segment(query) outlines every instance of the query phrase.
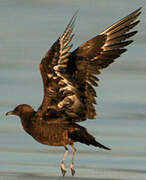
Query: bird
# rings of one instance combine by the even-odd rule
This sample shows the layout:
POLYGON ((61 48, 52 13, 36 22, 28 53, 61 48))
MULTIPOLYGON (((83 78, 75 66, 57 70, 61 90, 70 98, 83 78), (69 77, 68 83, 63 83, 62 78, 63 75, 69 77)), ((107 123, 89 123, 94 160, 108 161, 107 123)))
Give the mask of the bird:
POLYGON ((52 146, 62 146, 66 149, 60 165, 62 176, 66 176, 67 169, 65 165, 65 161, 69 152, 68 145, 72 147, 72 158, 70 163, 71 175, 74 176, 75 174, 74 160, 76 152, 76 148, 74 147, 74 143, 78 142, 89 146, 90 145, 107 150, 111 150, 112 149, 95 140, 94 136, 89 133, 85 127, 79 125, 82 121, 96 119, 96 112, 95 108, 96 104, 96 93, 95 88, 98 84, 100 71, 110 65, 117 58, 127 50, 125 47, 132 43, 134 40, 127 40, 136 34, 138 31, 130 31, 141 21, 137 19, 141 13, 141 8, 139 8, 107 28, 102 32, 89 40, 83 43, 72 52, 71 49, 73 45, 71 42, 74 35, 73 30, 76 18, 77 18, 77 11, 72 17, 64 31, 42 58, 40 65, 40 71, 43 83, 44 95, 42 103, 36 112, 30 105, 24 104, 17 105, 12 111, 7 112, 6 115, 15 115, 19 117, 25 132, 32 136, 37 141, 42 144, 52 146))

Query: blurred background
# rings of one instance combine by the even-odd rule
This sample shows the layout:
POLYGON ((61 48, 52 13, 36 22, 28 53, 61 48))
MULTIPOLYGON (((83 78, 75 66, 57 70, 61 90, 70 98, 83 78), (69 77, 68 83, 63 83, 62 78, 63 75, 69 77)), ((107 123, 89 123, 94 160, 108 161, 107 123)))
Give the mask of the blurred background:
MULTIPOLYGON (((88 128, 88 131, 94 135, 98 141, 110 147, 113 151, 109 152, 80 144, 76 144, 77 154, 75 162, 76 172, 76 177, 72 178, 69 169, 65 179, 81 179, 86 180, 90 179, 109 180, 146 180, 146 80, 146 15, 145 10, 146 4, 146 0, 46 0, 0 0, 0 180, 33 179, 60 179, 61 174, 59 165, 65 149, 61 147, 52 147, 41 145, 35 141, 28 135, 23 130, 19 119, 15 116, 6 117, 5 112, 9 111, 19 104, 25 103, 31 105, 37 110, 42 101, 43 94, 43 90, 41 78, 39 70, 39 64, 42 57, 64 30, 74 12, 79 9, 78 17, 74 31, 75 35, 73 41, 75 48, 85 41, 98 34, 113 23, 127 15, 139 7, 143 7, 143 11, 140 17, 141 22, 136 28, 139 32, 134 38, 135 42, 128 47, 128 51, 100 74, 100 86, 96 89, 98 93, 97 106, 98 117, 96 121, 87 121, 80 124, 88 128)), ((71 158, 69 155, 67 162, 68 166, 71 158)))

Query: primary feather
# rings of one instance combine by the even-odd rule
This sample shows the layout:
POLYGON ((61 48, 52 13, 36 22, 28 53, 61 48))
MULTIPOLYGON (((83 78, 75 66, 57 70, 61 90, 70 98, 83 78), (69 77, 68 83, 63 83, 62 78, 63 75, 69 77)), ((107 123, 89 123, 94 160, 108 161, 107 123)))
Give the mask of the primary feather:
POLYGON ((87 119, 95 119, 96 115, 94 104, 96 104, 96 99, 95 101, 96 93, 93 86, 98 86, 98 80, 97 75, 100 74, 100 70, 107 67, 110 64, 123 53, 127 50, 125 47, 134 41, 132 40, 126 40, 133 36, 138 32, 136 31, 128 32, 140 22, 136 20, 141 12, 141 7, 135 11, 121 20, 117 22, 96 36, 86 42, 82 44, 76 49, 72 52, 70 52, 72 45, 70 43, 74 35, 72 32, 73 30, 75 19, 76 21, 77 11, 74 15, 67 26, 64 32, 57 40, 46 54, 42 60, 40 65, 40 69, 42 76, 44 87, 44 98, 43 102, 38 111, 38 115, 45 117, 51 117, 53 113, 64 120, 71 121, 83 121, 87 119))

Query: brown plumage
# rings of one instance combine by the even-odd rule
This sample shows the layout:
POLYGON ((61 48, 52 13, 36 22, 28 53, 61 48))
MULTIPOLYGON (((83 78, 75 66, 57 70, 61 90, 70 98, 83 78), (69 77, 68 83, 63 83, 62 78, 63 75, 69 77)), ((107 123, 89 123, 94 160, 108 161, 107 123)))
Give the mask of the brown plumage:
POLYGON ((62 174, 65 175, 66 169, 64 164, 68 151, 67 145, 71 145, 73 149, 73 154, 70 166, 72 174, 73 176, 75 173, 73 162, 76 150, 73 146, 74 142, 78 142, 102 148, 110 151, 110 149, 96 141, 94 137, 88 133, 86 129, 76 123, 90 119, 95 119, 96 115, 94 104, 96 104, 96 92, 92 86, 98 86, 97 82, 100 80, 97 77, 101 69, 105 68, 123 53, 126 51, 125 47, 134 41, 130 40, 126 40, 135 35, 137 31, 128 32, 141 21, 135 21, 141 12, 141 7, 135 11, 121 20, 114 24, 98 35, 84 43, 72 52, 70 52, 71 47, 70 42, 74 36, 72 33, 77 13, 73 16, 64 32, 57 40, 43 58, 40 65, 40 71, 42 76, 44 88, 44 98, 42 104, 36 112, 31 106, 24 104, 19 105, 12 111, 7 113, 7 115, 13 114, 20 117, 24 130, 34 138, 34 139, 43 144, 55 146, 64 146, 66 150, 61 165, 62 174))

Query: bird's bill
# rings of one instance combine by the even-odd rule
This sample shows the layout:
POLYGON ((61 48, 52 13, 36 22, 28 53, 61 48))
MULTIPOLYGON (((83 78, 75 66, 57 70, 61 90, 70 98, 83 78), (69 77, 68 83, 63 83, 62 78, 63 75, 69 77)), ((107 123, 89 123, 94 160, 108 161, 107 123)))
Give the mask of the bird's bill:
POLYGON ((6 116, 11 115, 15 115, 15 112, 13 111, 9 111, 11 112, 8 112, 7 111, 6 116))

